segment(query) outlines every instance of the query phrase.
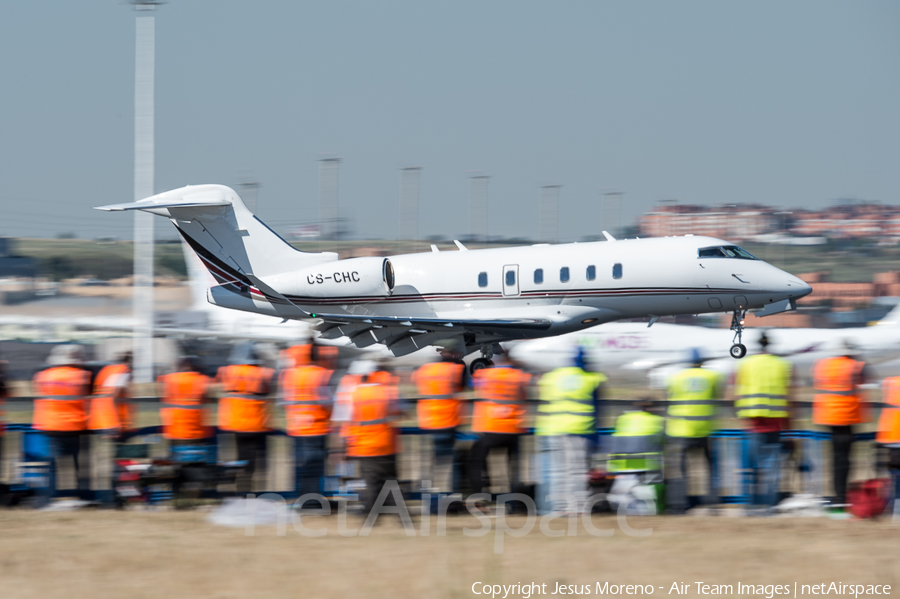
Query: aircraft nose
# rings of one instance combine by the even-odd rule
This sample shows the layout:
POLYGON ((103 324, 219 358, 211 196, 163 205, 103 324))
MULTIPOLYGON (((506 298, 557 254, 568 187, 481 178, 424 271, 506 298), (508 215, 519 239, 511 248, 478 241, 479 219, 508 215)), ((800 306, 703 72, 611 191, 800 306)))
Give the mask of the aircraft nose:
POLYGON ((786 283, 785 290, 791 299, 798 299, 807 296, 812 292, 812 287, 805 282, 794 276, 789 276, 788 282, 786 283))

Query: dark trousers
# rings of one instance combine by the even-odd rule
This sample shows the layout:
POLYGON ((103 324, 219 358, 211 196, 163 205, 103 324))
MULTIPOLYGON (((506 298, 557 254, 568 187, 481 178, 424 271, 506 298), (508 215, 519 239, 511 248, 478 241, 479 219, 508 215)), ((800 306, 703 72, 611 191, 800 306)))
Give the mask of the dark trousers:
POLYGON ((320 435, 316 436, 300 436, 294 437, 294 472, 295 478, 294 489, 300 495, 311 493, 321 493, 321 481, 325 474, 325 464, 327 453, 327 435, 320 435))
POLYGON ((711 440, 707 437, 689 438, 667 437, 667 468, 666 472, 667 504, 668 510, 673 513, 681 513, 701 503, 710 504, 717 503, 717 485, 711 453, 711 440), (701 452, 707 463, 709 493, 704 497, 699 498, 688 495, 689 467, 689 454, 701 452), (675 476, 676 466, 680 476, 675 476))
MULTIPOLYGON (((367 516, 373 508, 377 498, 387 481, 397 479, 396 468, 396 456, 392 454, 384 456, 362 457, 358 458, 360 466, 361 474, 365 482, 365 493, 363 498, 364 506, 364 512, 367 516)), ((389 496, 383 505, 394 505, 393 499, 389 496)))
MULTIPOLYGON (((893 485, 892 488, 892 496, 895 501, 900 499, 900 448, 894 447, 889 448, 888 467, 891 477, 893 485)), ((893 510, 893 505, 889 507, 893 510)))
POLYGON ((427 431, 432 442, 430 466, 431 486, 437 488, 442 492, 453 492, 459 487, 456 478, 456 469, 454 463, 454 453, 456 434, 456 428, 450 428, 427 431))
POLYGON ((782 448, 780 431, 770 431, 768 432, 755 432, 751 434, 749 448, 750 471, 749 490, 752 497, 752 503, 757 506, 774 507, 778 503, 781 469, 781 454, 782 448))
POLYGON ((471 451, 470 482, 472 493, 481 493, 485 485, 488 472, 487 467, 487 458, 492 448, 506 448, 508 455, 510 492, 514 492, 518 482, 519 435, 510 433, 480 433, 480 437, 474 444, 471 451))
POLYGON ((77 489, 81 498, 87 499, 90 491, 90 434, 85 432, 46 432, 49 444, 49 474, 48 483, 44 495, 45 500, 49 500, 56 490, 59 465, 58 461, 61 457, 68 456, 72 457, 74 464, 77 481, 77 489))
POLYGON ((261 472, 265 481, 267 473, 267 435, 263 433, 239 433, 235 434, 238 461, 247 461, 247 466, 236 480, 236 488, 239 493, 248 493, 252 491, 253 480, 257 472, 261 472))
POLYGON ((853 427, 850 425, 842 426, 831 426, 832 441, 833 482, 835 493, 836 503, 841 504, 846 503, 847 484, 850 468, 850 456, 852 445, 854 438, 853 427))

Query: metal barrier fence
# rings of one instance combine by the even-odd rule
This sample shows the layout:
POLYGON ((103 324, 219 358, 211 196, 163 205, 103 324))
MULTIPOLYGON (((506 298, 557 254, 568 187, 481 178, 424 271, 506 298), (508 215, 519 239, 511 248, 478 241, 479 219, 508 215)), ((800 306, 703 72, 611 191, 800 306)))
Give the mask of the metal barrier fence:
MULTIPOLYGON (((753 473, 750 461, 750 432, 742 429, 720 429, 712 432, 712 466, 716 475, 719 501, 726 504, 750 504, 752 499, 753 473)), ((790 476, 782 476, 783 486, 791 486, 792 490, 818 496, 824 495, 830 481, 830 475, 827 444, 831 433, 814 430, 789 430, 782 432, 782 439, 797 442, 792 452, 782 454, 782 472, 798 476, 800 481, 792 481, 790 476)), ((49 448, 45 435, 32 429, 30 425, 13 423, 7 425, 7 432, 20 435, 16 455, 3 457, 14 461, 12 483, 38 490, 46 488, 49 448)), ((398 471, 407 474, 407 480, 413 479, 412 472, 422 473, 422 463, 414 463, 430 450, 430 445, 412 440, 430 432, 414 427, 401 427, 399 433, 409 450, 398 453, 398 462, 407 461, 398 471)), ((95 477, 91 497, 97 501, 112 502, 112 451, 106 450, 106 457, 93 456, 95 460, 108 459, 105 472, 95 477)), ((352 495, 353 488, 341 485, 340 480, 353 478, 352 468, 338 468, 326 475, 321 486, 326 495, 335 498, 352 495)), ((155 445, 162 445, 162 426, 150 426, 128 432, 126 438, 131 439, 141 437, 155 445)), ((527 451, 521 450, 520 472, 531 473, 522 480, 536 481, 538 471, 534 466, 534 445, 527 451)), ((217 431, 209 459, 217 462, 223 453, 221 443, 228 434, 217 431)), ((457 433, 457 442, 465 444, 477 439, 477 434, 461 431, 457 433)), ((171 491, 156 489, 150 497, 152 502, 171 498, 171 491)), ((602 439, 612 434, 613 429, 605 427, 597 430, 597 448, 603 448, 602 439)), ((856 441, 870 442, 874 440, 874 432, 856 434, 856 441)), ((58 496, 70 496, 78 491, 58 488, 54 494, 58 496)), ((271 437, 288 437, 284 431, 274 429, 267 434, 271 437)), ((296 496, 291 490, 274 491, 288 498, 296 496)), ((523 434, 523 441, 533 444, 534 436, 523 434)), ((169 449, 158 446, 157 455, 165 455, 169 449)), ((412 485, 409 496, 417 498, 419 493, 412 485)), ((874 461, 856 466, 868 468, 874 461)), ((231 494, 217 492, 208 496, 219 496, 231 494)))

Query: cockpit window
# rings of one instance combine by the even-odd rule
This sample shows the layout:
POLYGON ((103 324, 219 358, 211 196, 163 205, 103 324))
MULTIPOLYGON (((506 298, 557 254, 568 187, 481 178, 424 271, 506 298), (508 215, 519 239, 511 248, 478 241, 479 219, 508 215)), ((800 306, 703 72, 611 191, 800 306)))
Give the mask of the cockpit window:
POLYGON ((737 246, 729 245, 731 246, 717 246, 702 248, 698 249, 698 258, 726 258, 752 260, 759 260, 757 258, 745 250, 737 246))

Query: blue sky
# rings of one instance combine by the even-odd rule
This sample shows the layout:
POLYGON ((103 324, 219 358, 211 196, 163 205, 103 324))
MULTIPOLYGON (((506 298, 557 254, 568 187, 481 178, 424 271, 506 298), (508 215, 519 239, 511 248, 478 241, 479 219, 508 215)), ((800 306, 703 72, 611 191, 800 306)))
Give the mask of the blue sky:
MULTIPOLYGON (((491 176, 489 233, 510 237, 537 236, 539 185, 561 183, 560 238, 573 241, 601 230, 600 193, 622 190, 625 224, 663 199, 688 203, 765 203, 788 207, 818 207, 846 197, 900 204, 900 4, 893 2, 372 2, 259 2, 173 0, 156 11, 156 191, 194 183, 235 183, 249 178, 262 182, 257 213, 278 228, 315 220, 318 213, 317 158, 341 156, 340 205, 360 237, 397 238, 399 167, 422 166, 419 236, 467 234, 467 172, 480 171, 491 176)), ((89 0, 80 2, 7 2, 0 25, 2 218, 0 235, 53 236, 60 232, 131 237, 130 216, 91 212, 90 206, 133 200, 134 11, 121 2, 89 0)))

